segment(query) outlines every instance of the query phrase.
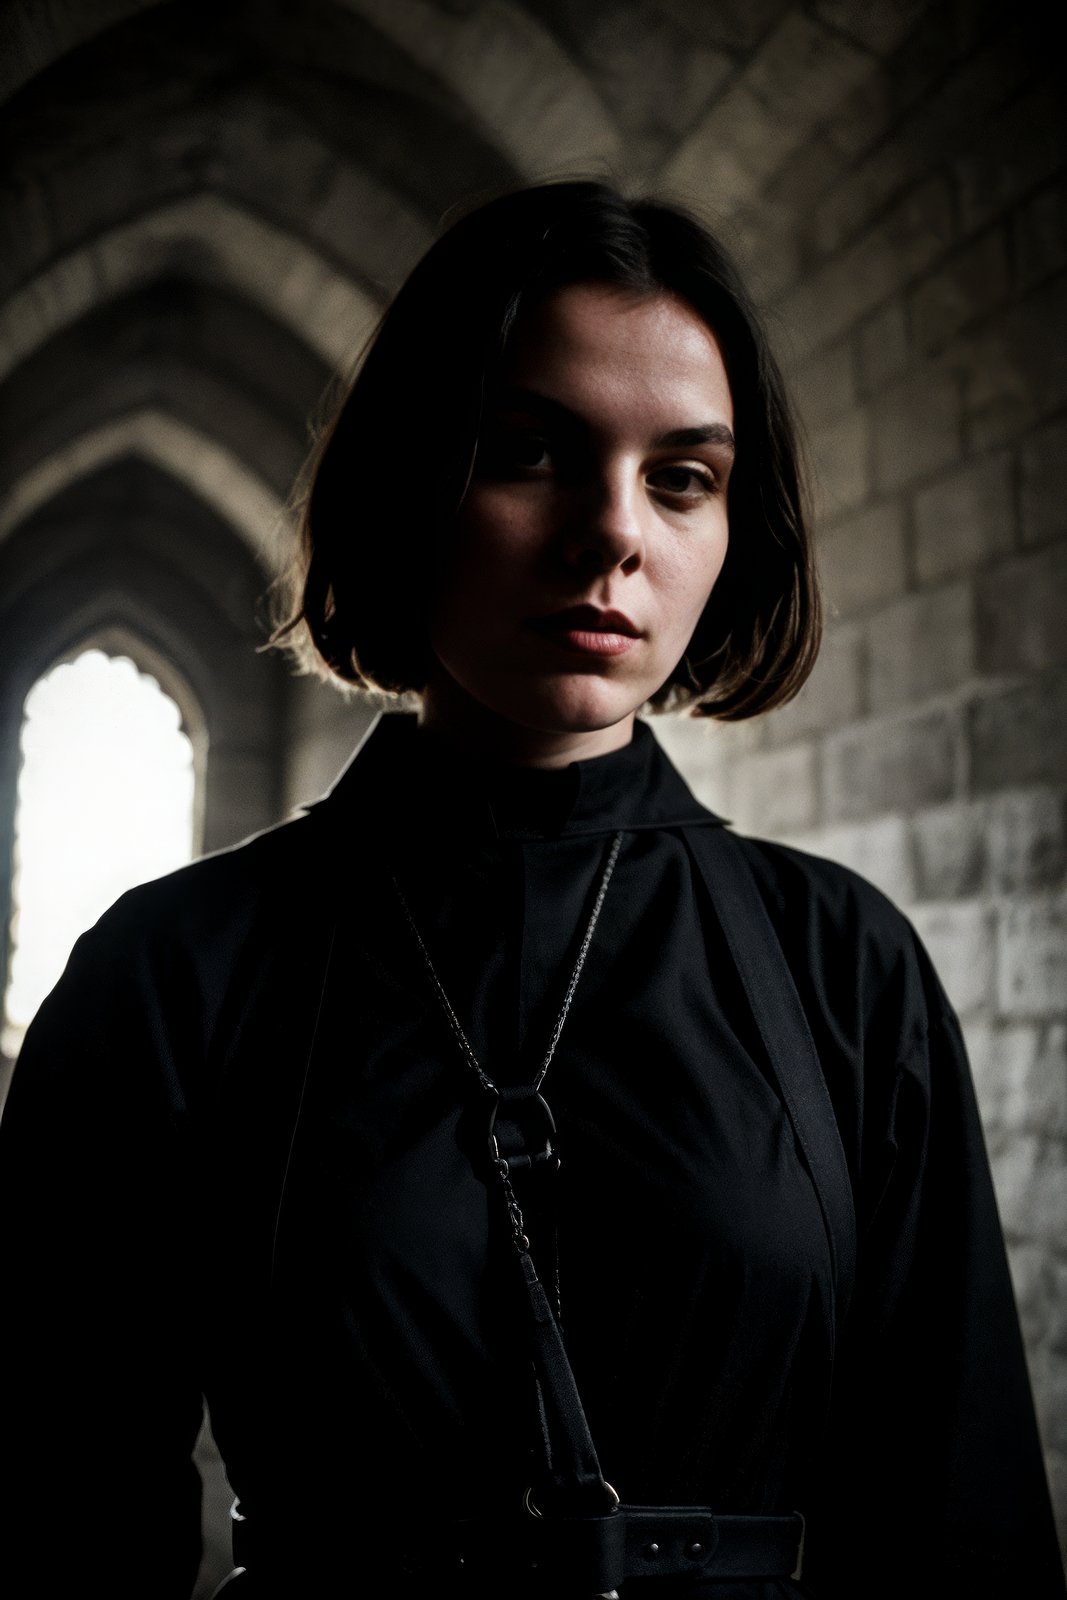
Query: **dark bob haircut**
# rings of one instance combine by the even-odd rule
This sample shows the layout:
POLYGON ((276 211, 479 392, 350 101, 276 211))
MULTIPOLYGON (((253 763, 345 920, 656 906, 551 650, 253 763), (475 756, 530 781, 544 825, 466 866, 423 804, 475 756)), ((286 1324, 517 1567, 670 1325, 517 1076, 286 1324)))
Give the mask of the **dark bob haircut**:
POLYGON ((352 384, 310 457, 298 494, 300 551, 283 588, 284 619, 272 637, 345 684, 395 693, 422 690, 430 672, 428 625, 435 584, 446 558, 448 536, 473 471, 485 397, 523 311, 559 290, 578 283, 602 284, 641 296, 669 293, 687 303, 715 334, 722 350, 733 398, 737 454, 728 489, 729 542, 725 564, 683 659, 650 704, 725 719, 745 718, 791 699, 810 673, 821 637, 818 591, 804 510, 795 434, 783 382, 752 303, 727 253, 690 215, 652 200, 630 201, 603 183, 568 181, 527 188, 495 199, 455 221, 414 268, 378 327, 352 384), (418 434, 418 461, 412 466, 412 430, 418 434))

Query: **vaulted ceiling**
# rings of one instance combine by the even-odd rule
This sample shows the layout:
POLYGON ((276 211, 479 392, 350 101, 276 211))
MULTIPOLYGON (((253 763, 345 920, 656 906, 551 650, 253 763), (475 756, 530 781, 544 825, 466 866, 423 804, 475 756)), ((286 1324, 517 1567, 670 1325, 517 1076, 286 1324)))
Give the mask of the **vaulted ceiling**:
MULTIPOLYGON (((306 447, 307 425, 330 374, 350 365, 378 311, 456 201, 543 175, 590 171, 674 191, 713 211, 777 293, 798 269, 797 216, 849 152, 833 148, 835 109, 855 141, 855 105, 889 53, 921 22, 922 4, 792 6, 781 0, 631 0, 575 6, 560 0, 321 0, 152 4, 142 0, 12 0, 0 24, 0 124, 8 158, 0 189, 0 532, 7 571, 33 525, 33 566, 47 565, 48 503, 61 498, 68 526, 99 500, 101 474, 127 486, 131 511, 154 475, 176 480, 216 516, 256 575, 268 569, 287 493, 306 447), (812 160, 811 132, 823 129, 812 160)), ((196 579, 203 566, 175 529, 166 557, 196 579)), ((95 541, 105 536, 96 514, 85 519, 95 541)))

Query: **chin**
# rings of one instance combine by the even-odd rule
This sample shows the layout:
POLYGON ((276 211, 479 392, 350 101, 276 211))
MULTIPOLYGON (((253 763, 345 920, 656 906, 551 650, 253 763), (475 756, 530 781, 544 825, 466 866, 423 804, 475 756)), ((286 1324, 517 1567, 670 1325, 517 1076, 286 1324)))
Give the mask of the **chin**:
POLYGON ((590 676, 579 679, 540 685, 513 696, 494 696, 490 708, 504 719, 539 732, 564 734, 591 733, 609 728, 630 718, 656 689, 652 686, 645 692, 590 676))

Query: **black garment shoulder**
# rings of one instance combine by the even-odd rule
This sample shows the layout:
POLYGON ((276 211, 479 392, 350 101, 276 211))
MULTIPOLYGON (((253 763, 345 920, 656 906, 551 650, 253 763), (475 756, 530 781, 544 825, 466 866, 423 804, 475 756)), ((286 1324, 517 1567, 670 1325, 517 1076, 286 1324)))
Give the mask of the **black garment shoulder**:
MULTIPOLYGON (((105 960, 133 960, 145 975, 169 976, 168 989, 182 968, 207 976, 195 980, 199 999, 209 1007, 205 1020, 209 1033, 222 992, 222 977, 251 943, 280 957, 286 949, 305 956, 337 914, 360 916, 361 889, 381 868, 376 838, 353 816, 351 828, 340 829, 328 803, 319 803, 293 818, 124 894, 79 943, 105 960)), ((766 840, 738 836, 809 1015, 830 1015, 847 1031, 862 1035, 881 1022, 887 1007, 904 1008, 917 1040, 950 1009, 910 922, 882 892, 853 870, 838 863, 766 840)))
MULTIPOLYGON (((371 931, 382 904, 382 852, 372 830, 347 806, 341 819, 336 800, 317 803, 305 813, 126 894, 79 943, 71 962, 84 973, 81 993, 124 994, 130 1003, 155 1015, 157 1032, 169 1038, 175 1074, 190 1095, 218 1080, 253 1014, 262 1019, 287 996, 286 1028, 296 1049, 301 1028, 310 1036, 336 918, 366 919, 371 931)), ((953 1013, 910 922, 881 892, 848 867, 767 840, 739 838, 784 953, 814 1038, 854 1182, 860 1179, 866 1147, 883 1137, 902 1063, 927 1057, 927 1035, 953 1013)))

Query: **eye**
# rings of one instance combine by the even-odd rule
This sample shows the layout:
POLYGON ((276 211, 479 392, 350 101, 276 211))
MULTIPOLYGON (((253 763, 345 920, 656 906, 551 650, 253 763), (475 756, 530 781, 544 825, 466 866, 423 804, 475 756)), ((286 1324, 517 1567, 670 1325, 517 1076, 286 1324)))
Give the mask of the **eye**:
POLYGON ((549 444, 545 438, 534 433, 516 433, 508 441, 510 457, 518 467, 531 470, 546 467, 550 462, 549 444))
POLYGON ((718 489, 717 480, 709 468, 679 464, 661 467, 650 473, 647 479, 650 485, 663 496, 677 503, 696 503, 716 493, 718 489))
POLYGON ((486 433, 480 441, 477 454, 478 470, 490 476, 508 476, 514 473, 519 474, 543 472, 551 468, 552 458, 547 439, 534 430, 508 427, 498 427, 486 433))

